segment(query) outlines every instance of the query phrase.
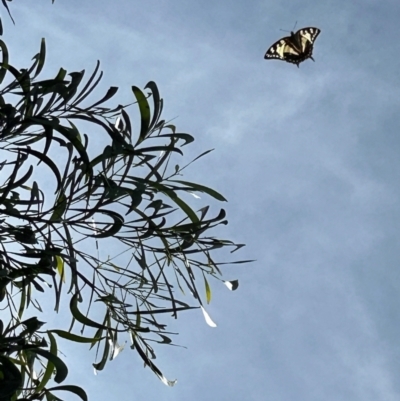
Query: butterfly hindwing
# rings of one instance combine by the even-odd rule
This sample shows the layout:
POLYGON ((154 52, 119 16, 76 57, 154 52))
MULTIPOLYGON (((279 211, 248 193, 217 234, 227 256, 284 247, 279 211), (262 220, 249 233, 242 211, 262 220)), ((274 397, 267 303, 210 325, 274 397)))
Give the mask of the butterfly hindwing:
POLYGON ((267 59, 278 59, 293 63, 299 66, 300 63, 308 58, 312 59, 313 44, 320 32, 320 29, 312 27, 308 27, 299 30, 295 33, 291 32, 291 36, 285 37, 274 43, 267 51, 264 58, 267 59))

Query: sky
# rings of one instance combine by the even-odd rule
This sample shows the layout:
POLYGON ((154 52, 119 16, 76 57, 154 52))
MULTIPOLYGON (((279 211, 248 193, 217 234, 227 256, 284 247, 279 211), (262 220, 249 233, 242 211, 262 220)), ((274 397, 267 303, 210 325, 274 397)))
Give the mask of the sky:
POLYGON ((83 386, 92 400, 151 400, 310 401, 392 401, 400 399, 400 285, 398 236, 400 225, 400 138, 400 98, 397 92, 400 84, 399 1, 249 1, 237 0, 224 2, 183 0, 109 1, 37 1, 21 0, 9 3, 16 25, 11 24, 2 8, 2 16, 11 63, 23 69, 39 49, 41 37, 46 37, 47 55, 45 73, 53 77, 61 66, 69 71, 92 71, 98 59, 104 72, 103 87, 120 86, 121 103, 132 101, 131 85, 143 88, 150 79, 156 82, 165 103, 164 118, 173 120, 179 130, 193 135, 197 141, 187 149, 189 159, 212 147, 216 149, 192 167, 186 178, 217 189, 229 202, 213 207, 227 210, 229 223, 223 230, 224 237, 247 245, 236 254, 236 259, 257 259, 251 264, 225 266, 224 279, 240 279, 240 288, 232 293, 217 282, 213 282, 213 299, 207 310, 219 327, 209 328, 199 311, 187 312, 170 326, 180 334, 173 341, 188 348, 160 346, 157 350, 157 363, 167 378, 179 380, 173 388, 165 387, 141 362, 137 355, 125 350, 95 377, 92 369, 93 356, 83 346, 76 353, 65 344, 63 350, 70 372, 66 383, 83 386), (313 53, 315 61, 307 60, 298 67, 280 60, 263 60, 266 49, 298 23, 296 29, 309 26, 321 28, 313 53))

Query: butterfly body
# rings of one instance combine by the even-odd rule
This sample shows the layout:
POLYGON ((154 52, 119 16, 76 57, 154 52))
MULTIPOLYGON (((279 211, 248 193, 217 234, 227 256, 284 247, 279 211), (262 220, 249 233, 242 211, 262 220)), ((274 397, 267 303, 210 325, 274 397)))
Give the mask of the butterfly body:
POLYGON ((309 58, 314 61, 312 55, 314 42, 321 31, 317 28, 312 27, 308 27, 299 30, 295 33, 291 31, 291 36, 285 37, 274 43, 267 51, 264 58, 267 59, 278 59, 295 64, 299 67, 299 64, 309 58))

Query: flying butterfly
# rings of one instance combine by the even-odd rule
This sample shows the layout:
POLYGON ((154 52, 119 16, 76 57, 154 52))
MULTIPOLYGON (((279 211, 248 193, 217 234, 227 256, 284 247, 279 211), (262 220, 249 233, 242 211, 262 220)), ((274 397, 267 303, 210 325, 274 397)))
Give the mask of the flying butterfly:
POLYGON ((291 36, 285 37, 273 44, 267 51, 264 57, 266 59, 279 59, 295 64, 299 67, 299 64, 309 58, 315 61, 312 56, 313 46, 316 39, 321 31, 317 28, 313 27, 308 27, 299 30, 295 33, 291 31, 291 36))

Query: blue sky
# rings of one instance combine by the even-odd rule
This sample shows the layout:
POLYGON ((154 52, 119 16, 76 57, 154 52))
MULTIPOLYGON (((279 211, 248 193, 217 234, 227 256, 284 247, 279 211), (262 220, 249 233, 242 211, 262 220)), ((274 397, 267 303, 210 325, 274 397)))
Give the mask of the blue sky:
POLYGON ((178 130, 195 135, 196 143, 187 149, 189 158, 211 148, 216 150, 193 166, 187 178, 215 188, 230 200, 222 206, 228 211, 229 224, 222 233, 229 239, 248 244, 236 256, 241 259, 258 259, 253 264, 225 267, 225 279, 240 279, 240 288, 234 293, 214 282, 214 298, 208 310, 218 328, 207 327, 200 312, 184 313, 170 328, 181 332, 174 342, 189 348, 159 347, 157 363, 169 379, 179 379, 176 386, 168 389, 143 365, 135 354, 125 350, 97 376, 92 375, 93 354, 87 354, 84 346, 74 353, 66 344, 63 350, 71 370, 68 382, 84 386, 92 400, 192 400, 355 401, 398 400, 400 396, 400 323, 400 286, 398 233, 400 228, 399 93, 400 78, 399 27, 400 2, 390 1, 240 1, 221 2, 184 0, 112 1, 36 1, 21 0, 9 4, 17 25, 12 27, 3 11, 4 35, 14 66, 25 67, 39 48, 41 38, 46 37, 47 53, 46 73, 53 77, 60 67, 91 72, 99 58, 105 75, 102 86, 120 86, 120 103, 131 101, 130 85, 142 86, 154 79, 165 102, 164 118, 173 118, 178 130), (297 27, 316 26, 322 31, 314 47, 315 63, 308 59, 298 67, 288 63, 263 59, 266 49, 297 22, 297 27))

